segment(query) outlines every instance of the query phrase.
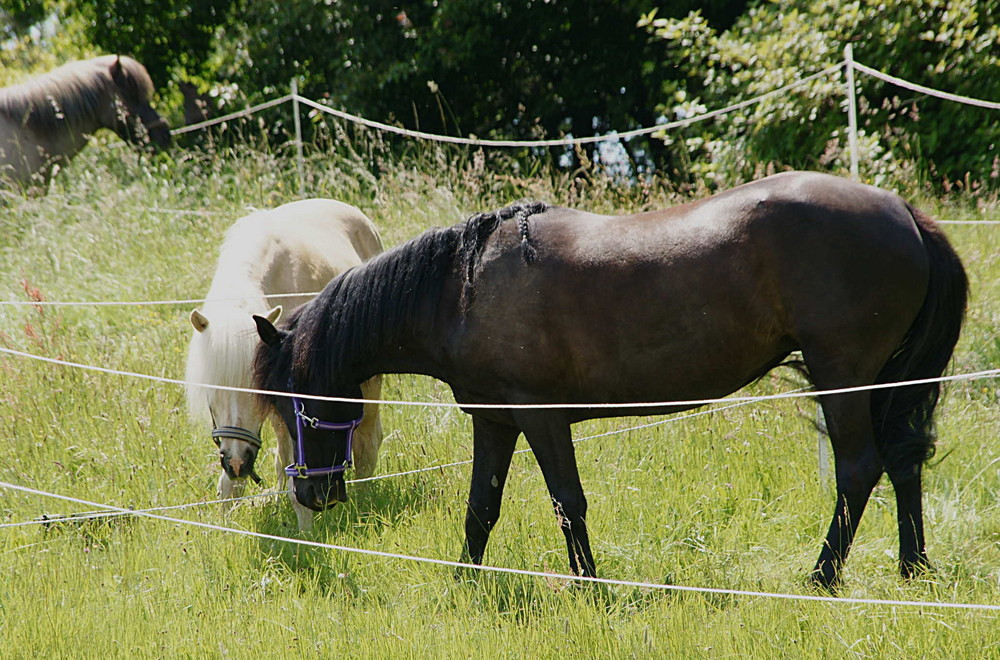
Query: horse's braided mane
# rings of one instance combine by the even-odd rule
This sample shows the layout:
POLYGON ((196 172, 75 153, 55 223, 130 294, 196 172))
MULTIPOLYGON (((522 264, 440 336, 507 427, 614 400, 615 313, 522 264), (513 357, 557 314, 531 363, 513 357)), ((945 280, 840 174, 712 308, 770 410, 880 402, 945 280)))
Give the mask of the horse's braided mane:
POLYGON ((522 256, 526 264, 533 263, 537 257, 537 253, 530 239, 527 219, 532 215, 543 212, 548 206, 541 202, 531 202, 511 205, 500 210, 474 215, 464 223, 461 245, 461 256, 465 278, 465 289, 470 289, 473 284, 475 269, 478 264, 487 240, 504 220, 515 218, 517 222, 521 243, 522 256))
POLYGON ((381 347, 403 338, 412 330, 417 319, 433 314, 439 301, 442 287, 449 277, 461 277, 463 303, 470 300, 476 267, 488 240, 504 220, 517 219, 522 257, 528 264, 538 258, 529 233, 527 218, 548 208, 544 203, 532 202, 513 205, 493 212, 477 214, 452 227, 433 229, 344 273, 332 281, 316 299, 294 311, 283 327, 291 332, 292 348, 267 357, 259 352, 254 368, 261 389, 286 389, 290 380, 309 384, 317 392, 328 392, 338 374, 343 374, 347 358, 367 361, 381 347))
MULTIPOLYGON (((111 63, 116 56, 103 56, 96 58, 69 63, 51 71, 37 76, 23 83, 0 89, 0 114, 34 129, 41 130, 53 130, 96 117, 106 92, 116 86, 109 74, 111 63)), ((120 56, 122 71, 119 89, 125 96, 138 100, 148 100, 152 96, 153 85, 144 67, 132 58, 120 56)))

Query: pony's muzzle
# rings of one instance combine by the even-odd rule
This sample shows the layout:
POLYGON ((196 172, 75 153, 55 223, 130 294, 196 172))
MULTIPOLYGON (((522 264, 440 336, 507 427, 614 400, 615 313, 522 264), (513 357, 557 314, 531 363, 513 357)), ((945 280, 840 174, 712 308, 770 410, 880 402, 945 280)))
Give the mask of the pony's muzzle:
POLYGON ((219 450, 220 463, 222 468, 231 479, 238 479, 255 476, 254 466, 257 455, 257 449, 250 444, 245 442, 233 440, 229 442, 223 442, 219 450))

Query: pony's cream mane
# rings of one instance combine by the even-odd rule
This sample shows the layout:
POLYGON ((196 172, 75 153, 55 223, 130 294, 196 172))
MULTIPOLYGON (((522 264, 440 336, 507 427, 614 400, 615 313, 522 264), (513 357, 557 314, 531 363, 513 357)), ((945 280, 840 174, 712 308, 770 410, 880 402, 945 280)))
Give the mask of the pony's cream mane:
MULTIPOLYGON (((206 310, 217 306, 226 307, 240 306, 240 301, 221 299, 243 296, 257 296, 263 301, 264 293, 261 282, 264 273, 272 264, 268 262, 266 256, 273 246, 276 236, 272 210, 259 210, 241 218, 228 228, 219 252, 215 274, 207 296, 208 299, 219 299, 219 301, 206 303, 206 310)), ((242 306, 254 313, 261 313, 267 309, 264 302, 256 303, 247 299, 242 306)))
MULTIPOLYGON (((87 123, 98 117, 102 103, 117 87, 110 74, 110 69, 116 57, 112 55, 68 63, 52 71, 35 77, 23 83, 0 89, 0 114, 19 124, 38 130, 54 130, 68 125, 73 126, 87 123)), ((151 80, 143 65, 131 58, 122 55, 119 59, 122 69, 120 92, 133 99, 148 101, 154 92, 151 80)))
MULTIPOLYGON (((267 267, 262 258, 271 239, 271 225, 267 221, 270 211, 265 209, 241 218, 228 229, 221 247, 216 270, 205 303, 200 310, 211 324, 204 333, 195 333, 189 346, 185 381, 197 383, 224 384, 228 386, 250 388, 252 383, 250 369, 258 337, 251 314, 263 314, 269 309, 260 280, 262 271, 267 267)), ((187 389, 188 409, 194 418, 209 417, 206 389, 188 385, 187 389)))
MULTIPOLYGON (((227 313, 220 307, 210 313, 210 328, 204 333, 198 333, 192 339, 188 353, 185 380, 190 383, 222 384, 234 387, 249 388, 253 385, 249 368, 259 339, 250 314, 245 308, 227 307, 227 313)), ((188 385, 186 390, 189 413, 196 419, 209 419, 207 390, 196 386, 188 385)))

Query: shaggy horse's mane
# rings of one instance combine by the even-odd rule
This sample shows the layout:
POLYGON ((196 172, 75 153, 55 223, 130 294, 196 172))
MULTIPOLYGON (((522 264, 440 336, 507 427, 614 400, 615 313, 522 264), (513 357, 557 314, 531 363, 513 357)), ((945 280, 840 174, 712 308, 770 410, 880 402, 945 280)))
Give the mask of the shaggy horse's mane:
POLYGON ((139 101, 149 101, 153 92, 153 84, 144 67, 132 58, 120 56, 121 74, 117 84, 110 74, 110 68, 116 56, 102 56, 92 59, 72 62, 20 84, 0 89, 0 114, 18 123, 37 130, 54 130, 69 125, 81 124, 98 116, 101 105, 107 94, 117 89, 124 97, 139 101))
POLYGON ((347 357, 366 361, 374 357, 376 351, 409 333, 415 319, 432 315, 438 302, 441 288, 450 277, 460 277, 462 284, 462 306, 468 306, 474 292, 474 275, 487 241, 504 221, 516 218, 522 256, 526 263, 533 262, 537 255, 529 233, 527 218, 546 209, 545 203, 533 202, 512 205, 496 211, 477 214, 452 227, 433 229, 346 272, 328 284, 321 294, 292 313, 282 328, 287 331, 281 351, 261 345, 254 361, 255 382, 259 389, 286 391, 291 385, 309 383, 309 389, 316 392, 330 392, 337 382, 337 374, 343 373, 347 357))

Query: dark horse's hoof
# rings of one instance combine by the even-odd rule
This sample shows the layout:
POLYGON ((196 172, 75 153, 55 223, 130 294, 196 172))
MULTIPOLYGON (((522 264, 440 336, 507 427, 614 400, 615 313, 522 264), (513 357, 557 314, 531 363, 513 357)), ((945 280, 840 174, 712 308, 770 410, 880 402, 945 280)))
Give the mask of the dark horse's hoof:
POLYGON ((925 574, 934 571, 925 556, 913 561, 901 560, 899 566, 901 576, 905 579, 913 579, 925 574))
POLYGON ((811 574, 809 578, 809 582, 812 587, 822 590, 831 594, 835 593, 840 583, 840 577, 838 572, 832 570, 821 568, 817 568, 811 574))

